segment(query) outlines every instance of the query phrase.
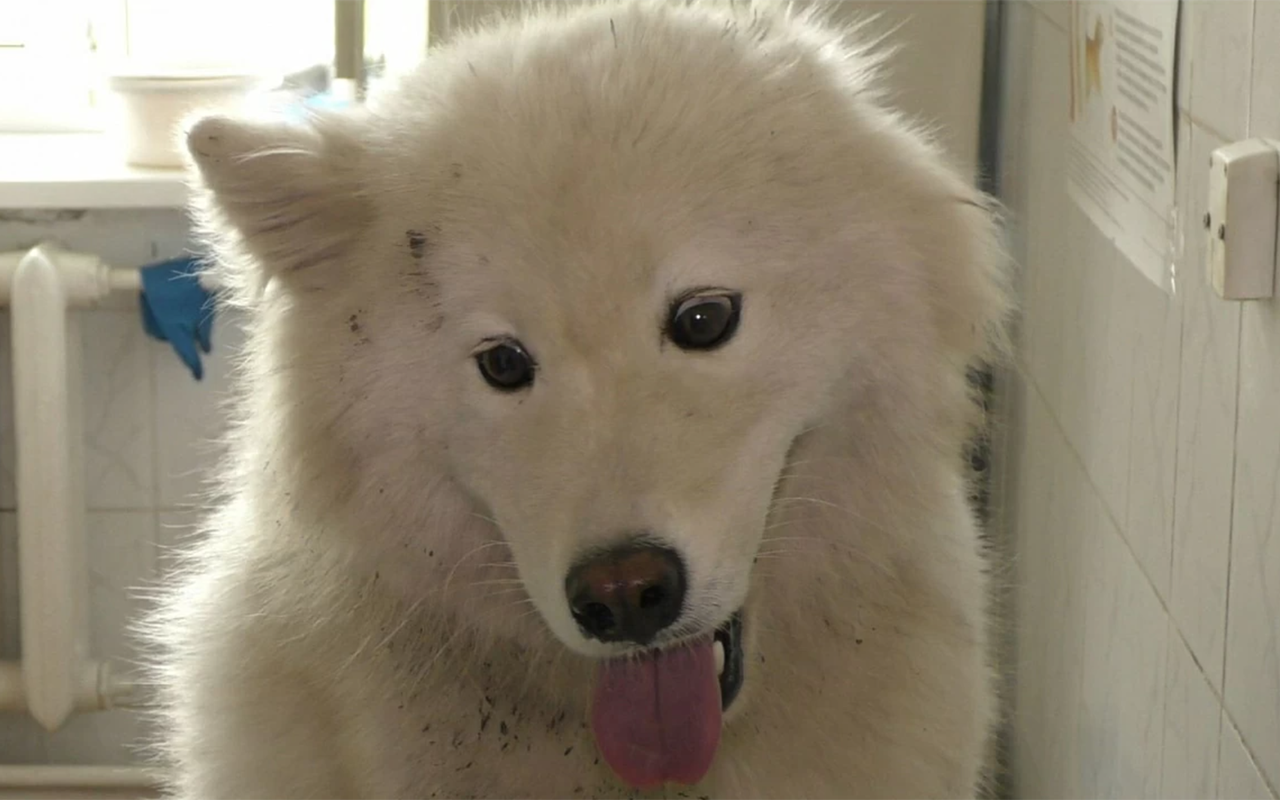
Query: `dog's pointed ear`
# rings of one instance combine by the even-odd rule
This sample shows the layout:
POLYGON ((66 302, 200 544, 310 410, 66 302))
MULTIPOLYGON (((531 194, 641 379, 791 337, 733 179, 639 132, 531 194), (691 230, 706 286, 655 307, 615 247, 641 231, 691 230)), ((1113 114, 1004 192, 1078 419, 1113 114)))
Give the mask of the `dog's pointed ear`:
POLYGON ((214 116, 199 119, 188 129, 187 146, 197 174, 194 203, 197 222, 213 239, 229 281, 251 261, 263 279, 320 271, 347 256, 371 213, 360 182, 364 152, 355 118, 313 115, 304 121, 277 120, 261 121, 214 116))

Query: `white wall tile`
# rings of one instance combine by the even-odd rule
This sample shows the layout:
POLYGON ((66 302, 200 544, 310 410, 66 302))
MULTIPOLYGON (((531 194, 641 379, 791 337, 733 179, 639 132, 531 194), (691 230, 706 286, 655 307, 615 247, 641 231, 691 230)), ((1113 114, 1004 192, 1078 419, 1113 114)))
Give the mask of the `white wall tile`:
MULTIPOLYGON (((1178 395, 1179 355, 1181 340, 1181 298, 1165 295, 1136 274, 1137 284, 1129 282, 1130 312, 1134 321, 1134 393, 1131 428, 1132 443, 1125 535, 1143 570, 1161 597, 1168 599, 1172 541, 1178 395)), ((1161 750, 1166 761, 1162 792, 1163 797, 1198 796, 1192 787, 1184 796, 1176 787, 1190 784, 1192 772, 1170 772, 1168 762, 1169 732, 1167 715, 1161 750)), ((1193 701, 1184 700, 1185 671, 1175 671, 1184 664, 1167 663, 1170 676, 1167 703, 1202 701, 1207 695, 1213 713, 1219 709, 1206 684, 1193 701)), ((1171 631, 1169 648, 1184 648, 1175 631, 1171 631)), ((1206 713, 1197 705, 1196 713, 1206 713)), ((1197 670, 1195 677, 1204 683, 1197 670)), ((1213 783, 1205 784, 1211 792, 1213 783)))
MULTIPOLYGON (((1202 229, 1187 232, 1190 239, 1179 282, 1184 304, 1178 424, 1172 579, 1169 605, 1178 626, 1214 686, 1221 687, 1234 452, 1240 304, 1220 301, 1205 281, 1202 229)), ((1191 219, 1203 215, 1207 194, 1207 166, 1210 152, 1222 143, 1217 137, 1196 126, 1192 132, 1191 219)))
MULTIPOLYGON (((1233 142, 1247 135, 1251 86, 1254 0, 1188 0, 1191 35, 1189 44, 1191 67, 1191 111, 1196 120, 1201 121, 1223 137, 1233 142)), ((1264 5, 1273 1, 1264 0, 1264 5)))
MULTIPOLYGON (((1137 317, 1134 312, 1140 297, 1148 295, 1152 287, 1111 245, 1099 241, 1097 250, 1090 249, 1084 257, 1090 260, 1084 265, 1085 285, 1082 295, 1085 312, 1078 342, 1084 357, 1081 386, 1063 387, 1072 392, 1080 392, 1081 427, 1072 432, 1074 445, 1110 517, 1121 527, 1125 524, 1128 499, 1131 454, 1135 347, 1137 317)), ((1064 340, 1064 347, 1073 345, 1064 340)))
POLYGON ((1037 9, 1051 24, 1064 31, 1069 30, 1069 15, 1070 3, 1066 0, 1031 0, 1031 5, 1037 9))
POLYGON ((1088 528, 1076 527, 1075 534, 1086 551, 1082 562, 1082 578, 1073 589, 1083 598, 1085 613, 1082 678, 1082 699, 1079 723, 1082 780, 1080 797, 1155 798, 1160 794, 1167 656, 1168 618, 1155 593, 1107 516, 1080 513, 1078 520, 1088 528))
MULTIPOLYGON (((126 305, 130 310, 77 310, 67 334, 80 337, 81 353, 79 380, 83 403, 81 408, 84 436, 84 489, 88 508, 148 508, 153 503, 153 418, 150 387, 152 375, 145 348, 145 337, 134 301, 126 305)), ((0 326, 0 508, 15 508, 15 465, 11 339, 6 314, 0 326)))
POLYGON ((1056 224, 1063 228, 1064 248, 1056 253, 1049 253, 1043 268, 1055 274, 1052 299, 1061 315, 1055 355, 1050 358, 1056 369, 1052 382, 1041 385, 1045 398, 1061 425, 1070 444, 1084 455, 1083 446, 1087 445, 1088 417, 1095 402, 1093 392, 1101 377, 1090 369, 1099 365, 1095 348, 1105 340, 1105 326, 1109 313, 1109 294, 1090 294, 1112 281, 1115 262, 1115 249, 1072 202, 1068 202, 1056 224))
POLYGON ((1260 767, 1275 785, 1280 785, 1280 418, 1280 301, 1244 304, 1240 354, 1239 433, 1236 443, 1236 473, 1226 648, 1225 702, 1240 731, 1258 758, 1260 767))
POLYGON ((1244 744, 1238 732, 1227 723, 1223 728, 1217 791, 1216 797, 1222 800, 1273 800, 1278 796, 1270 788, 1244 744))
POLYGON ((1168 642, 1167 682, 1162 753, 1162 778, 1160 796, 1169 800, 1205 798, 1214 797, 1217 781, 1221 705, 1184 642, 1173 630, 1168 642))
MULTIPOLYGON (((1161 597, 1168 601, 1173 530, 1179 380, 1182 340, 1182 292, 1169 296, 1135 274, 1121 281, 1127 295, 1124 312, 1132 319, 1133 352, 1133 396, 1130 429, 1129 483, 1124 534, 1161 597)), ((1177 195, 1180 212, 1185 214, 1189 195, 1190 125, 1184 118, 1179 125, 1179 151, 1183 168, 1179 170, 1177 195)))
POLYGON ((1102 516, 1096 500, 1092 500, 1082 469, 1071 455, 1048 409, 1033 389, 1021 393, 1019 403, 1025 437, 1013 446, 1018 448, 1018 475, 1010 476, 1017 500, 1014 580, 1020 589, 1014 606, 1017 613, 1014 714, 1017 796, 1037 797, 1075 795, 1079 771, 1078 742, 1075 723, 1081 704, 1081 657, 1085 630, 1084 599, 1079 591, 1082 554, 1076 529, 1069 521, 1102 516))
POLYGON ((1056 273, 1045 303, 1056 306, 1061 326, 1055 341, 1056 355, 1047 359, 1056 367, 1054 376, 1040 386, 1063 428, 1071 446, 1079 454, 1111 517, 1122 523, 1125 517, 1129 472, 1133 386, 1134 315, 1122 286, 1133 286, 1140 278, 1121 258, 1113 245, 1074 204, 1068 203, 1062 217, 1049 223, 1062 228, 1064 247, 1056 251, 1047 249, 1039 256, 1047 260, 1036 268, 1056 273))
POLYGON ((85 489, 87 506, 91 509, 148 509, 153 504, 154 416, 151 387, 152 373, 146 347, 147 340, 136 306, 130 311, 82 311, 79 320, 83 336, 83 405, 85 440, 85 489))
POLYGON ((1057 260, 1067 241, 1063 223, 1068 201, 1065 193, 1064 172, 1065 145, 1063 120, 1067 94, 1067 72, 1061 66, 1067 55, 1065 34, 1035 14, 1027 41, 1019 45, 1031 52, 1042 52, 1046 55, 1027 64, 1032 88, 1028 90, 1025 121, 1009 126, 1009 135, 1023 141, 1024 174, 1008 176, 1021 181, 1025 188, 1025 204, 1012 209, 1025 249, 1014 254, 1020 265, 1021 307, 1019 356, 1029 375, 1048 397, 1057 397, 1062 381, 1059 365, 1064 311, 1060 299, 1065 278, 1057 260))
POLYGON ((1253 59, 1249 135, 1280 139, 1280 61, 1280 4, 1274 0, 1261 0, 1255 6, 1253 59))
POLYGON ((143 592, 146 583, 153 577, 156 559, 156 517, 153 511, 98 511, 89 513, 86 519, 87 549, 91 634, 91 652, 100 657, 131 660, 136 654, 126 634, 130 624, 144 607, 143 592))

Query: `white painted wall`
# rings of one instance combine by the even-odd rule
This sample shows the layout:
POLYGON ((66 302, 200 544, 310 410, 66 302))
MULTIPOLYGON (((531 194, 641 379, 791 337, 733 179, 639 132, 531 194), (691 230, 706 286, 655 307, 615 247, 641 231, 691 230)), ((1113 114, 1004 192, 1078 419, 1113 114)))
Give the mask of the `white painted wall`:
MULTIPOLYGON (((889 84, 899 107, 936 129, 939 138, 959 165, 972 170, 976 164, 982 64, 984 0, 836 0, 833 5, 835 19, 849 21, 872 19, 867 31, 870 37, 886 35, 888 44, 901 48, 890 64, 889 84)), ((451 34, 497 12, 518 7, 522 0, 450 0, 433 4, 430 28, 433 43, 447 39, 451 34)), ((797 5, 813 4, 815 0, 797 0, 797 5)))
POLYGON ((984 1, 980 0, 845 0, 838 5, 846 18, 876 17, 869 30, 888 35, 888 43, 901 48, 890 63, 889 83, 898 106, 936 129, 938 137, 956 163, 972 172, 976 168, 984 38, 984 1))

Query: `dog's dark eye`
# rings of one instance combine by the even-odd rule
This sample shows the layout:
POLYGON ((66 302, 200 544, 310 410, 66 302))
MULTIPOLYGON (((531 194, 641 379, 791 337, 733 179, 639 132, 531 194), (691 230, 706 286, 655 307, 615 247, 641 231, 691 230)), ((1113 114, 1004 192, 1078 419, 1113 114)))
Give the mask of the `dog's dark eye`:
POLYGON ((477 354, 476 359, 480 371, 485 380, 494 388, 504 391, 514 391, 529 385, 533 382, 535 367, 533 360, 517 341, 505 341, 477 354))
POLYGON ((708 350, 722 345, 732 338, 737 328, 740 314, 740 295, 704 295, 687 298, 673 305, 668 323, 667 335, 673 343, 685 350, 708 350))

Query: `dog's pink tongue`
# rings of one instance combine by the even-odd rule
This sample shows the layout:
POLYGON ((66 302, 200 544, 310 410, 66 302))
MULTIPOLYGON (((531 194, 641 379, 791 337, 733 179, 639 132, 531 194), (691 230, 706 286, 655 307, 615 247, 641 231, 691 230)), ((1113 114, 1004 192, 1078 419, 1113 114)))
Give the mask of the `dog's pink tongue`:
POLYGON ((599 668, 592 710, 592 724, 597 745, 605 760, 620 778, 636 788, 646 788, 669 782, 692 784, 700 780, 709 769, 719 742, 721 727, 721 703, 711 638, 695 645, 648 654, 640 658, 607 661, 599 668))

